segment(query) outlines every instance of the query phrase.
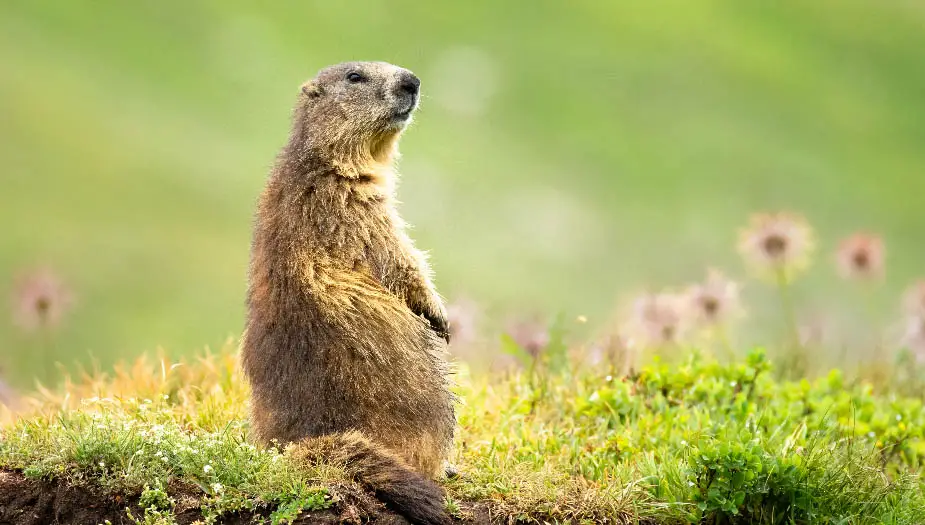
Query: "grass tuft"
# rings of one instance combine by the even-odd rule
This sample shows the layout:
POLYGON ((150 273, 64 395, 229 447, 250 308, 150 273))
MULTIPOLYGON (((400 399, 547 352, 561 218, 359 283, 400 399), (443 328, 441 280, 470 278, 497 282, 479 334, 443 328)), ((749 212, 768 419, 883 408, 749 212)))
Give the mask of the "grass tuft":
MULTIPOLYGON (((500 522, 651 523, 922 523, 925 516, 925 485, 919 475, 925 462, 925 408, 920 398, 899 396, 864 382, 848 384, 837 370, 812 381, 778 381, 762 351, 753 351, 744 362, 721 364, 692 352, 674 365, 656 361, 628 377, 612 377, 574 365, 539 361, 534 366, 499 377, 472 378, 463 366, 457 378, 461 400, 455 462, 460 475, 446 481, 449 512, 458 517, 471 516, 473 505, 487 507, 500 522)), ((231 512, 263 510, 271 523, 288 523, 307 512, 342 506, 354 487, 334 465, 298 466, 279 448, 260 449, 249 443, 246 413, 247 389, 236 362, 234 347, 230 346, 187 363, 143 358, 110 374, 87 374, 55 393, 47 391, 28 401, 29 411, 3 426, 0 436, 0 468, 20 471, 29 477, 89 485, 111 494, 129 495, 145 513, 129 517, 137 523, 168 523, 182 506, 198 505, 207 524, 231 512), (179 500, 195 493, 195 503, 179 500)))

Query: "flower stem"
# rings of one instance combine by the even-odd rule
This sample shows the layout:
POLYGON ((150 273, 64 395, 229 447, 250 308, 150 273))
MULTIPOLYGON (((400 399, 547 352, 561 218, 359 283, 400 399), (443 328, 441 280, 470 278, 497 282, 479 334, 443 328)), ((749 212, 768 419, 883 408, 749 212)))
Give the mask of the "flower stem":
POLYGON ((785 269, 779 267, 776 271, 776 278, 786 330, 790 340, 788 361, 789 359, 789 372, 795 376, 802 376, 805 372, 805 359, 804 350, 801 345, 797 323, 795 310, 791 293, 790 283, 787 277, 785 269))
POLYGON ((864 298, 863 302, 868 323, 875 339, 873 343, 875 353, 879 355, 883 345, 883 335, 881 331, 874 299, 874 291, 871 283, 862 283, 862 293, 864 298))
POLYGON ((39 313, 40 314, 39 323, 39 338, 41 349, 40 349, 42 365, 41 378, 45 383, 46 388, 50 388, 52 380, 52 348, 50 324, 48 318, 46 309, 42 309, 39 313))
POLYGON ((724 358, 730 361, 732 361, 735 355, 735 352, 732 346, 725 326, 721 324, 717 324, 714 329, 721 348, 724 353, 724 358))

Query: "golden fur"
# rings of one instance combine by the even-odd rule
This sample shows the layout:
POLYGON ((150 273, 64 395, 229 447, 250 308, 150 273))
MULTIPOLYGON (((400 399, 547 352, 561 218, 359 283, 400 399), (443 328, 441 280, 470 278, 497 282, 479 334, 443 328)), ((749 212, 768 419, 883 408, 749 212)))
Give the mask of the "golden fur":
POLYGON ((453 439, 455 420, 445 361, 447 326, 445 307, 434 289, 425 257, 414 247, 394 206, 394 164, 398 139, 417 104, 417 79, 408 71, 386 63, 347 63, 328 67, 304 85, 294 112, 292 130, 260 197, 252 243, 246 326, 241 360, 252 389, 252 427, 258 441, 300 442, 300 456, 347 462, 348 471, 417 523, 443 523, 442 491, 430 480, 440 476, 453 439))

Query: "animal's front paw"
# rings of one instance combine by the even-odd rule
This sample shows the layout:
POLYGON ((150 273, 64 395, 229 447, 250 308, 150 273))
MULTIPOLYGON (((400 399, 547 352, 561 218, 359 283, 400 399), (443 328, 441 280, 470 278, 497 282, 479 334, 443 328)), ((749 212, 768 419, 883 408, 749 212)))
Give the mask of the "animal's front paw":
POLYGON ((459 476, 459 471, 457 467, 448 461, 444 461, 444 471, 446 478, 453 479, 459 476))
POLYGON ((449 343, 450 339, 448 317, 445 308, 438 299, 432 299, 428 305, 424 307, 421 313, 429 323, 432 329, 449 343))

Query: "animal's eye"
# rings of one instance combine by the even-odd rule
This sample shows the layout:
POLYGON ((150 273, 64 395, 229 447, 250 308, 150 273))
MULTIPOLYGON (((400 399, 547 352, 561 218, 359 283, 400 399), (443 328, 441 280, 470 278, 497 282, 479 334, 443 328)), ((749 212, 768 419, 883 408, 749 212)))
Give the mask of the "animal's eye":
POLYGON ((365 81, 366 79, 362 74, 355 72, 350 72, 345 76, 346 80, 352 83, 359 83, 365 81))

